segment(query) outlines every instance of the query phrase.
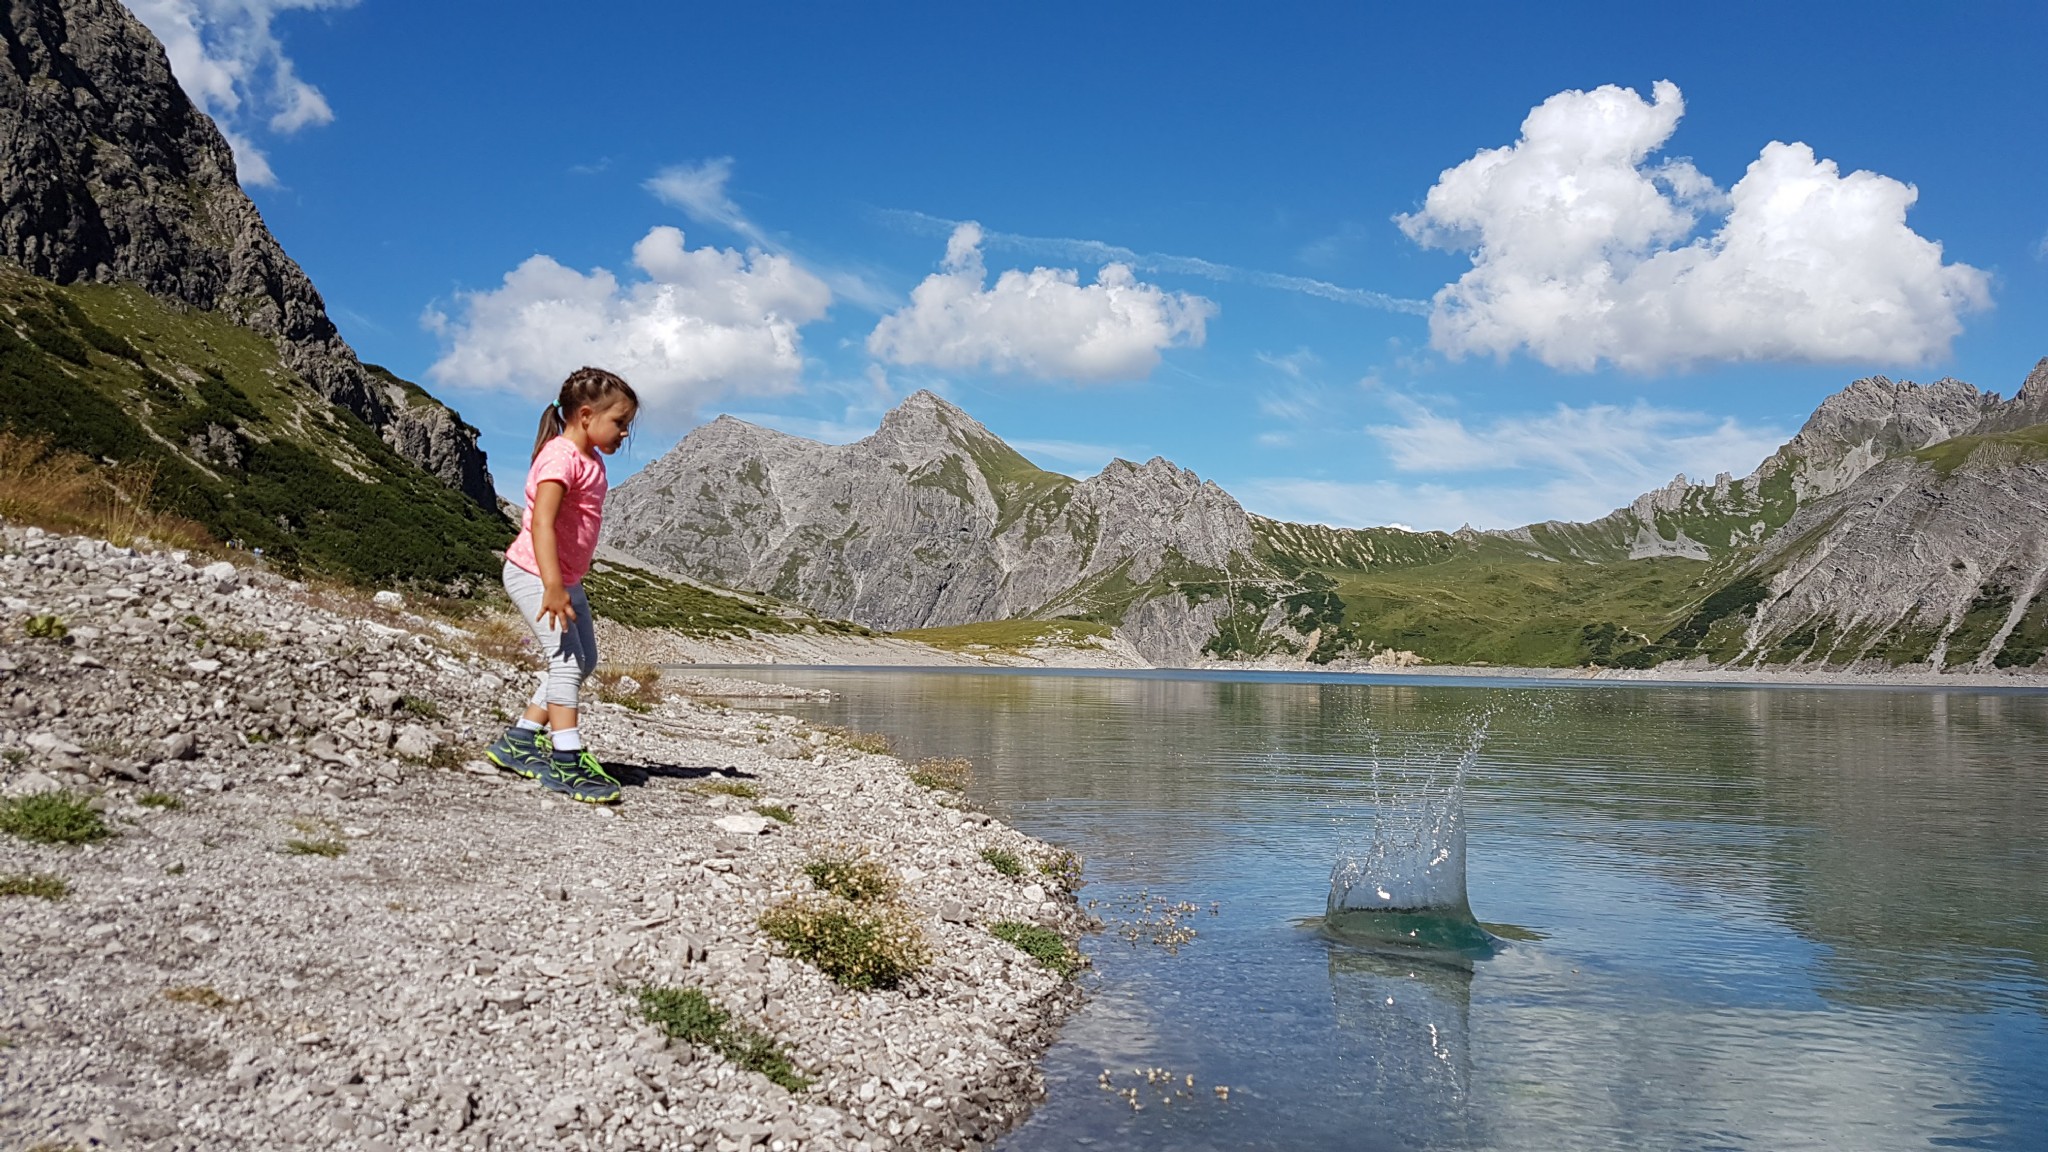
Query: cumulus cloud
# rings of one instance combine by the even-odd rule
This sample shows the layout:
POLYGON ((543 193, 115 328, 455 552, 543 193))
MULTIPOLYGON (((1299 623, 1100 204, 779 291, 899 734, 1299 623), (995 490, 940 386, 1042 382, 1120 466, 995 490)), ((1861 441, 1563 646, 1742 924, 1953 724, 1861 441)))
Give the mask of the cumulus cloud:
POLYGON ((1398 472, 1462 478, 1342 482, 1318 478, 1273 478, 1253 482, 1245 491, 1261 512, 1354 527, 1398 522, 1446 531, 1467 523, 1480 528, 1506 528, 1553 519, 1583 521, 1601 517, 1680 473, 1703 480, 1725 471, 1744 476, 1790 436, 1784 429, 1645 404, 1559 406, 1548 412, 1505 416, 1474 424, 1438 413, 1409 399, 1395 400, 1399 422, 1371 426, 1366 431, 1386 448, 1388 460, 1398 472))
POLYGON ((1919 194, 1912 186, 1866 170, 1847 174, 1802 143, 1771 142, 1727 192, 1684 159, 1652 160, 1679 125, 1684 103, 1676 85, 1662 80, 1646 102, 1634 90, 1614 87, 1558 93, 1530 112, 1515 144, 1482 151, 1441 175, 1418 212, 1395 219, 1418 244, 1469 253, 1473 268, 1435 295, 1430 318, 1432 345, 1453 356, 1525 352, 1553 367, 1586 370, 1604 363, 1644 371, 1711 361, 1923 362, 1946 353, 1964 314, 1989 305, 1988 276, 1977 268, 1943 261, 1942 247, 1909 229, 1904 218, 1919 194))
POLYGON ((833 297, 825 283, 781 254, 687 246, 681 229, 664 226, 651 229, 633 250, 633 262, 645 278, 627 285, 605 268, 580 273, 545 255, 534 255, 507 274, 498 288, 459 295, 454 315, 430 309, 424 322, 444 340, 444 353, 428 372, 438 382, 457 387, 510 390, 535 399, 551 397, 568 371, 587 363, 615 370, 631 381, 651 408, 679 415, 724 394, 780 392, 794 385, 802 366, 800 328, 823 316, 833 297))
POLYGON ((296 67, 273 30, 274 19, 284 11, 346 8, 356 0, 126 0, 129 9, 163 42, 174 73, 192 101, 216 120, 235 154, 240 178, 246 185, 271 186, 277 181, 267 157, 250 136, 251 124, 262 123, 273 133, 285 135, 333 121, 334 112, 318 89, 298 76, 296 67))
POLYGON ((1217 312, 1214 304, 1200 296, 1171 292, 1137 280, 1129 265, 1104 264, 1092 284, 1082 285, 1076 270, 1039 267, 1031 271, 1007 270, 989 286, 981 249, 984 233, 971 221, 957 226, 949 238, 944 265, 913 290, 910 305, 884 317, 867 339, 868 353, 888 363, 956 370, 984 369, 1003 374, 1091 381, 1140 379, 1152 372, 1164 348, 1203 343, 1206 321, 1217 312))

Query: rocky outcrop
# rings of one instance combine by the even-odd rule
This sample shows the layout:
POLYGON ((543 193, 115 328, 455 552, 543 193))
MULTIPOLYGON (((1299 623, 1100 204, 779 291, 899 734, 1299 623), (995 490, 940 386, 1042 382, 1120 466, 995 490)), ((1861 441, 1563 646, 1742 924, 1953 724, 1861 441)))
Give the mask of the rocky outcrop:
POLYGON ((156 39, 116 0, 7 0, 4 23, 6 66, 0 68, 0 255, 53 282, 132 282, 162 298, 221 313, 275 341, 287 366, 321 397, 355 414, 410 460, 489 509, 495 502, 476 432, 436 402, 410 397, 366 370, 337 331, 312 283, 278 243, 238 184, 233 156, 217 127, 182 92, 156 39))
POLYGON ((957 407, 922 391, 891 412, 872 436, 844 447, 811 442, 724 417, 691 433, 678 447, 615 490, 606 513, 606 543, 708 582, 767 593, 884 631, 939 626, 1031 615, 1074 615, 1116 623, 1147 660, 1180 664, 1197 656, 1212 630, 1188 625, 1186 617, 1202 596, 1189 596, 1188 586, 1208 586, 1254 563, 1250 517, 1224 490, 1158 457, 1142 465, 1120 460, 1082 482, 1038 469, 957 407), (1170 607, 1133 611, 1156 600, 1170 607))

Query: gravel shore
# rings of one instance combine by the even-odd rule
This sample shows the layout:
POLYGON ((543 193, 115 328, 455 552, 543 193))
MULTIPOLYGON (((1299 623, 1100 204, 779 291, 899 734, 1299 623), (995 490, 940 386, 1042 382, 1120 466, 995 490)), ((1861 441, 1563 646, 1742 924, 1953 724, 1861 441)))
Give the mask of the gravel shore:
POLYGON ((792 719, 669 695, 641 711, 601 704, 585 712, 584 731, 628 785, 619 810, 572 805, 475 759, 526 695, 527 675, 475 651, 458 626, 227 565, 0 527, 0 791, 14 800, 55 790, 92 799, 112 837, 74 846, 0 835, 0 877, 59 883, 65 895, 0 894, 0 1146, 197 1149, 898 1149, 971 1147, 1008 1129, 1043 1091, 1034 1062, 1074 999, 1072 983, 988 931, 1004 920, 1044 926, 1071 944, 1087 918, 1037 865, 1057 852, 910 780, 903 763, 792 719), (931 961, 892 990, 850 991, 768 939, 757 922, 776 902, 813 892, 803 865, 824 855, 866 855, 892 873, 902 912, 928 941, 931 961), (806 1085, 793 1092, 647 1023, 633 991, 648 986, 698 989, 737 1023, 780 1044, 806 1085), (1028 865, 1006 876, 983 853, 1028 865))

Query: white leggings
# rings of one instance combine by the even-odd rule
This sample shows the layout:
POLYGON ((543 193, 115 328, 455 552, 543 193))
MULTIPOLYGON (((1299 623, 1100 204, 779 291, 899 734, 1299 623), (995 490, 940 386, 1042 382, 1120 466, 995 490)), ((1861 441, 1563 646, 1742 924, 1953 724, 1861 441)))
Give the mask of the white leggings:
POLYGON ((566 629, 559 630, 539 619, 545 589, 541 578, 508 561, 502 570, 505 589, 530 628, 549 663, 529 703, 536 707, 555 705, 577 708, 581 684, 597 666, 597 648, 591 611, 581 584, 566 588, 575 616, 566 629))

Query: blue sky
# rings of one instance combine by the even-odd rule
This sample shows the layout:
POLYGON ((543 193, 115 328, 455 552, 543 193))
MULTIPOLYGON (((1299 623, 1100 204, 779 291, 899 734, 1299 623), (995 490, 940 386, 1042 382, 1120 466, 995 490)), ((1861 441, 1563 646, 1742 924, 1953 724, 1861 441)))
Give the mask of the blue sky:
POLYGON ((590 361, 625 370, 651 402, 615 477, 665 453, 687 429, 724 411, 809 436, 851 440, 917 387, 944 393, 1046 467, 1087 475, 1111 458, 1162 455, 1224 485, 1257 513, 1333 523, 1495 527, 1600 514, 1675 473, 1747 472, 1827 395, 1858 375, 1962 379, 2009 395, 2048 346, 2048 153, 2039 147, 2048 10, 2036 5, 1827 4, 1267 7, 1179 4, 983 6, 402 4, 384 0, 130 0, 169 45, 181 79, 230 131, 256 202, 363 357, 426 384, 483 429, 500 489, 516 490, 541 399, 568 368, 590 361))

